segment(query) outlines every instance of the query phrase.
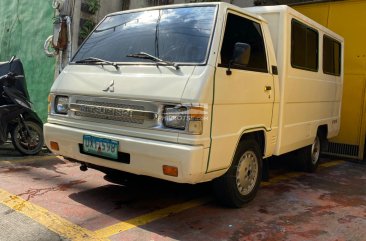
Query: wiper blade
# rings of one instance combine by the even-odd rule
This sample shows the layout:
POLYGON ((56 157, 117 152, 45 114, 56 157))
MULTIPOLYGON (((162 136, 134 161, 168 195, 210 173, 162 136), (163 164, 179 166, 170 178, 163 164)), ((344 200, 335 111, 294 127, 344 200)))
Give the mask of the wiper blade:
POLYGON ((119 66, 114 62, 110 62, 112 61, 105 60, 98 58, 92 57, 88 57, 88 58, 76 61, 75 63, 99 63, 103 65, 104 64, 109 64, 115 67, 117 71, 119 68, 119 66))
POLYGON ((157 57, 144 52, 139 52, 141 53, 132 54, 128 54, 127 57, 137 58, 144 59, 152 60, 153 61, 160 65, 168 66, 172 66, 176 68, 177 71, 180 68, 178 64, 173 62, 163 60, 157 57))

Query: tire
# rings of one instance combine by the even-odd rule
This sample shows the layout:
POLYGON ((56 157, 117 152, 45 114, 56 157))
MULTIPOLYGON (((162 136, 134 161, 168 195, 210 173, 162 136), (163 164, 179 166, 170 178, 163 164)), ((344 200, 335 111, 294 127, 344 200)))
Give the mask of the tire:
POLYGON ((258 190, 262 175, 262 157, 258 143, 253 140, 246 140, 241 142, 240 142, 236 151, 232 165, 224 175, 218 178, 213 181, 213 191, 218 201, 224 205, 230 207, 239 208, 250 201, 253 200, 258 190))
POLYGON ((30 131, 30 136, 29 140, 24 134, 25 130, 23 129, 21 125, 17 124, 11 133, 11 139, 14 146, 19 152, 25 155, 35 155, 39 153, 42 149, 43 145, 44 145, 43 132, 42 128, 36 122, 30 121, 25 121, 25 126, 26 124, 30 131))
POLYGON ((298 162, 300 171, 308 172, 310 173, 315 172, 319 164, 321 148, 321 140, 319 135, 317 135, 314 140, 313 144, 300 149, 296 151, 296 160, 293 160, 298 162))

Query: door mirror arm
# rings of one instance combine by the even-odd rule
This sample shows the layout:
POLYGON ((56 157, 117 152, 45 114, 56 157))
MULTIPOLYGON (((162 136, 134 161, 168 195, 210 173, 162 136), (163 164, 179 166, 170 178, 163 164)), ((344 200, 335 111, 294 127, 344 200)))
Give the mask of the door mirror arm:
POLYGON ((233 60, 230 60, 229 62, 228 69, 226 71, 227 76, 228 75, 232 75, 231 66, 233 62, 233 60))

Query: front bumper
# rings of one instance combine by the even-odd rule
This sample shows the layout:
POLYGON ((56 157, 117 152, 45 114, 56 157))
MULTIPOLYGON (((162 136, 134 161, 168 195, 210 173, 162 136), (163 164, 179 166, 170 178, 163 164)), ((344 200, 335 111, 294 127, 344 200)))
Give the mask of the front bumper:
POLYGON ((195 146, 178 144, 146 139, 118 135, 74 128, 60 125, 48 123, 44 125, 44 133, 46 145, 50 148, 50 141, 57 142, 59 146, 59 151, 51 150, 56 154, 75 159, 79 161, 123 171, 130 173, 149 176, 153 177, 181 183, 196 183, 206 181, 210 178, 205 175, 207 164, 209 149, 202 146, 195 146), (128 164, 109 160, 80 153, 79 144, 83 143, 83 135, 91 135, 103 138, 113 139, 119 141, 119 152, 130 154, 130 163, 128 164), (178 177, 167 176, 163 174, 163 165, 174 166, 178 168, 178 177))

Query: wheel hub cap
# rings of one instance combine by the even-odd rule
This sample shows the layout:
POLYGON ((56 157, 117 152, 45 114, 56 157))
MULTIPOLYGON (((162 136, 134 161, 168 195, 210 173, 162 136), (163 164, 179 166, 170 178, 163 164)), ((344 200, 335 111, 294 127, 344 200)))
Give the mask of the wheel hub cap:
POLYGON ((19 139, 21 144, 26 147, 29 148, 31 148, 38 145, 39 141, 39 137, 36 131, 34 130, 30 127, 28 127, 29 129, 29 137, 24 136, 24 133, 23 136, 20 134, 18 135, 18 139, 19 139))
POLYGON ((311 153, 312 163, 315 164, 317 163, 320 155, 320 141, 318 137, 316 137, 313 144, 312 143, 311 153))
POLYGON ((252 151, 246 151, 242 156, 239 161, 237 168, 236 176, 236 180, 238 191, 243 195, 248 195, 254 188, 258 175, 258 161, 256 156, 254 152, 252 151))

